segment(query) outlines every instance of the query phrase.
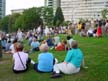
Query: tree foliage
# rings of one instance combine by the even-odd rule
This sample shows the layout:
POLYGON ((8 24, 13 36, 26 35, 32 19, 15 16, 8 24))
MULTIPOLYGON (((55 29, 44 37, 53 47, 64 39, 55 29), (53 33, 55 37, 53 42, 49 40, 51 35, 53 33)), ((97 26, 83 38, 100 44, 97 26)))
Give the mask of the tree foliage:
POLYGON ((15 24, 15 28, 21 28, 25 30, 26 28, 26 30, 29 29, 36 27, 43 24, 43 22, 41 18, 39 17, 42 16, 38 13, 36 8, 31 8, 26 10, 22 13, 24 14, 22 15, 16 20, 15 24))
POLYGON ((101 16, 102 14, 103 19, 107 19, 107 15, 108 11, 107 9, 103 9, 101 12, 101 16))
POLYGON ((61 7, 58 7, 55 14, 54 18, 53 25, 58 26, 62 24, 64 20, 64 17, 61 7))
POLYGON ((53 21, 53 9, 52 8, 42 7, 37 8, 33 7, 34 8, 31 8, 24 10, 23 14, 19 14, 17 13, 10 15, 6 16, 2 19, 0 21, 0 29, 5 31, 8 32, 9 31, 10 32, 15 31, 19 28, 23 29, 24 30, 32 29, 38 27, 39 25, 43 25, 43 21, 45 25, 51 26, 53 21))
POLYGON ((47 7, 45 7, 44 10, 44 16, 43 14, 44 21, 46 25, 51 26, 53 25, 53 16, 54 18, 53 13, 53 8, 47 7))
POLYGON ((14 24, 16 21, 16 19, 21 15, 17 13, 14 14, 6 16, 2 19, 0 21, 0 29, 6 32, 10 32, 15 31, 14 24))
POLYGON ((0 21, 0 29, 3 31, 8 32, 9 27, 8 29, 9 19, 10 15, 6 16, 2 19, 0 21))

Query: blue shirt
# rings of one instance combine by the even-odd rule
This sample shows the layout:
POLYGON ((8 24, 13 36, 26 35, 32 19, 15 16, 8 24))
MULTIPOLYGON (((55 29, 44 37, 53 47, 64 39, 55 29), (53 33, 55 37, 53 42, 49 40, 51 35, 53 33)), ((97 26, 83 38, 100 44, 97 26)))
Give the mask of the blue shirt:
POLYGON ((47 41, 48 46, 54 46, 53 41, 51 38, 48 38, 47 41))
POLYGON ((31 45, 34 49, 35 48, 39 47, 40 43, 38 42, 32 42, 31 45))
POLYGON ((69 50, 65 59, 65 62, 67 62, 71 63, 78 68, 80 67, 83 59, 83 54, 81 50, 79 49, 71 49, 73 50, 69 50))
POLYGON ((43 53, 39 54, 38 59, 38 70, 40 71, 47 72, 51 72, 53 69, 53 62, 54 58, 52 53, 46 52, 47 53, 43 53))

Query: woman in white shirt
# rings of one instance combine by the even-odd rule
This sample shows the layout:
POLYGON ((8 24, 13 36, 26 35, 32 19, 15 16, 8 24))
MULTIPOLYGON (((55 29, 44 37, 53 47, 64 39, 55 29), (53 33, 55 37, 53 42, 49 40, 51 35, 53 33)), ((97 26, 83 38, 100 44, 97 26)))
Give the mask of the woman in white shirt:
POLYGON ((27 53, 23 52, 23 45, 22 45, 19 43, 16 47, 16 53, 13 54, 13 62, 14 60, 13 71, 15 73, 19 73, 26 72, 28 69, 28 65, 30 62, 30 61, 29 57, 27 53))

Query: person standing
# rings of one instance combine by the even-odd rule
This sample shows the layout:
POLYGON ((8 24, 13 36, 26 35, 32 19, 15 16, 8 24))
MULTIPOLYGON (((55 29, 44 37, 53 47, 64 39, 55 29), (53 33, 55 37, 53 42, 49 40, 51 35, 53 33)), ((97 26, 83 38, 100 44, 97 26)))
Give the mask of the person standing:
POLYGON ((23 40, 23 34, 19 28, 17 34, 18 42, 22 42, 23 40))

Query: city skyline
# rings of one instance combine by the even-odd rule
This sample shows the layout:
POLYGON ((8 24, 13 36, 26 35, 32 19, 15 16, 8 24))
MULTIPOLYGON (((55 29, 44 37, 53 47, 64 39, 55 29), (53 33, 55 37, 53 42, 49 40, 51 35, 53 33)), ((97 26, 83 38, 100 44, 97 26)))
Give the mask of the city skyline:
POLYGON ((6 0, 6 15, 11 14, 11 10, 16 9, 24 9, 33 7, 37 7, 44 6, 44 0, 6 0))

